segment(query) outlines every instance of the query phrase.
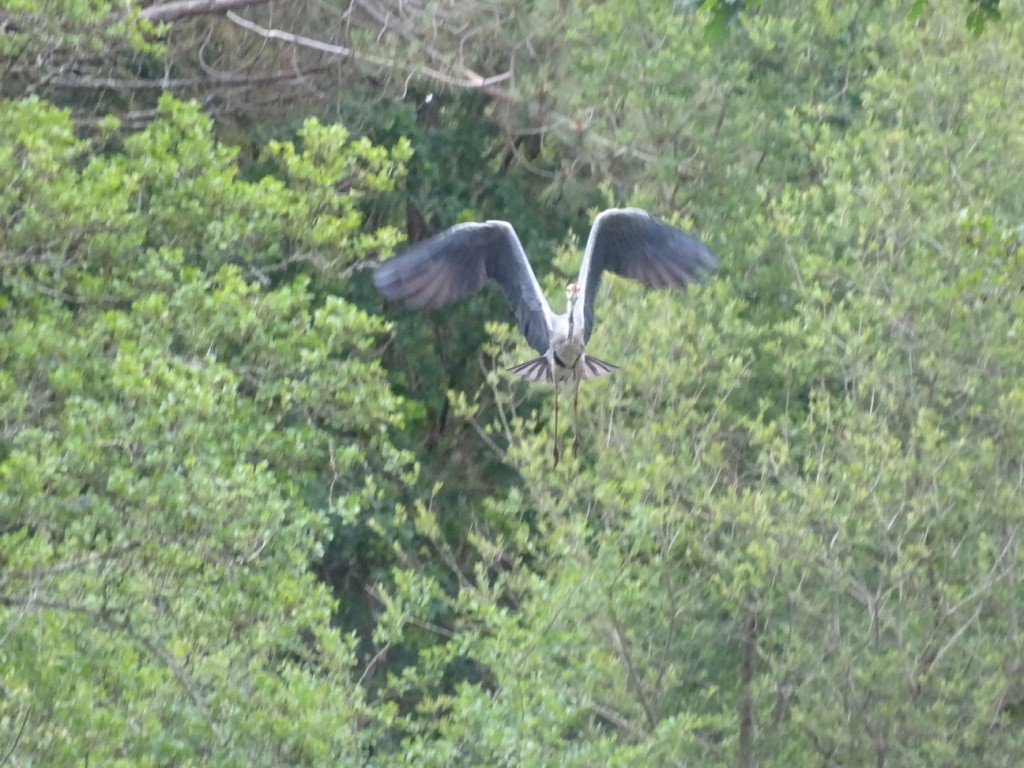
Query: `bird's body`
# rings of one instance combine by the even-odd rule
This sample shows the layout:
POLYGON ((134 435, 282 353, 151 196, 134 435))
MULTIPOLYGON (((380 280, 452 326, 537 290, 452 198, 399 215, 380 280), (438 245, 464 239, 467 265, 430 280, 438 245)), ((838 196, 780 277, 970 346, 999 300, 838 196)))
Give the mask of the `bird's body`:
POLYGON ((583 323, 574 322, 571 303, 576 301, 575 296, 570 300, 570 309, 564 314, 550 316, 549 337, 549 345, 542 356, 509 369, 512 372, 530 381, 551 381, 557 383, 575 382, 612 372, 616 367, 586 355, 583 323))
POLYGON ((556 317, 552 328, 550 349, 545 356, 551 367, 553 380, 558 383, 583 380, 584 374, 586 357, 582 329, 576 329, 569 325, 569 318, 568 314, 556 317))
MULTIPOLYGON (((542 355, 508 370, 530 381, 553 381, 555 389, 555 433, 557 429, 559 385, 572 383, 575 414, 580 381, 613 372, 616 366, 587 355, 585 349, 594 325, 594 300, 603 270, 608 270, 650 286, 683 286, 718 268, 716 256, 698 239, 638 209, 610 209, 594 219, 577 282, 566 288, 567 312, 558 315, 551 311, 512 226, 502 221, 461 224, 416 245, 376 269, 373 282, 384 296, 415 308, 440 307, 478 291, 489 278, 499 283, 529 344, 542 355)), ((578 446, 578 419, 574 418, 574 453, 578 446)), ((556 441, 554 452, 556 464, 560 453, 556 441)))

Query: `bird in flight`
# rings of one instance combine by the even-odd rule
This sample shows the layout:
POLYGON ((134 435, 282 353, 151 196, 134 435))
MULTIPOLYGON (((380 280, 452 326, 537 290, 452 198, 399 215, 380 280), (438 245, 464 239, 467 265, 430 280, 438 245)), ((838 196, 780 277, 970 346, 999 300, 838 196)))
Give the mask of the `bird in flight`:
POLYGON ((718 259, 703 241, 637 208, 610 209, 599 214, 592 225, 577 281, 566 287, 567 310, 563 315, 552 312, 512 225, 503 221, 458 224, 376 267, 372 281, 385 298, 416 309, 442 307, 477 292, 491 278, 501 288, 529 345, 542 355, 508 370, 529 381, 545 381, 554 383, 554 464, 559 463, 558 430, 558 386, 569 382, 573 388, 573 454, 578 452, 578 390, 582 380, 609 374, 618 367, 586 354, 585 349, 595 323, 594 303, 602 273, 606 270, 653 287, 681 287, 698 281, 719 267, 718 259))

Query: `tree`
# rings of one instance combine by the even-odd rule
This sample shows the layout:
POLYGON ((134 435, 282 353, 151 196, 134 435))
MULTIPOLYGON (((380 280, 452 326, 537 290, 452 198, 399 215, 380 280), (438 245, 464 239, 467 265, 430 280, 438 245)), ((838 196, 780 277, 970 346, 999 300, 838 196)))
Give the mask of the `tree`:
POLYGON ((331 533, 327 514, 349 519, 390 483, 401 484, 404 456, 390 445, 386 430, 401 423, 401 408, 371 350, 384 325, 344 300, 324 293, 345 269, 396 242, 394 230, 361 231, 358 201, 392 186, 409 151, 401 143, 390 152, 347 136, 342 127, 306 123, 301 146, 270 144, 265 160, 276 170, 254 181, 240 180, 234 151, 217 143, 197 107, 165 98, 152 125, 106 152, 74 137, 68 113, 34 100, 2 103, 2 326, 0 398, 4 415, 0 476, 0 626, 2 753, 13 763, 179 764, 198 761, 227 765, 314 764, 360 754, 375 721, 357 684, 355 637, 332 629, 333 599, 309 570, 331 533))
MULTIPOLYGON (((472 419, 478 404, 492 398, 504 407, 503 420, 477 425, 507 450, 524 481, 473 530, 478 567, 462 568, 447 648, 465 649, 488 673, 432 698, 409 718, 405 748, 423 765, 1015 764, 1020 761, 1020 594, 1022 412, 1020 223, 1024 218, 1012 157, 1021 155, 1019 86, 1018 22, 990 29, 982 46, 952 16, 951 5, 913 29, 893 34, 885 7, 864 15, 750 22, 750 42, 783 59, 845 32, 853 53, 876 62, 848 80, 839 103, 829 88, 782 91, 806 98, 777 112, 775 151, 806 146, 786 176, 773 174, 756 188, 722 191, 734 204, 718 247, 727 271, 718 281, 686 295, 649 293, 615 281, 591 350, 627 365, 613 378, 583 388, 581 410, 590 422, 582 458, 552 471, 546 449, 548 416, 522 406, 518 388, 496 375, 478 395, 459 402, 459 414, 472 419), (607 350, 634 350, 632 364, 607 350)), ((730 145, 710 165, 723 177, 746 181, 769 160, 730 145)), ((417 621, 438 590, 407 576, 391 600, 417 621)), ((518 359, 511 332, 494 336, 495 370, 518 359)), ((448 511, 434 504, 417 512, 421 530, 429 534, 448 511)), ((668 191, 653 178, 636 196, 666 205, 668 191)), ((397 696, 413 683, 426 662, 391 679, 397 696)), ((718 136, 742 136, 728 115, 718 136)), ((713 196, 693 207, 723 215, 713 196)), ((559 256, 562 269, 576 259, 574 247, 559 256)), ((687 44, 666 34, 665 47, 687 44)))
MULTIPOLYGON (((293 23, 256 5, 235 13, 260 29, 205 15, 174 23, 166 39, 173 75, 188 71, 201 29, 205 64, 224 70, 244 55, 354 113, 395 148, 392 156, 314 123, 256 157, 249 148, 297 130, 298 88, 225 118, 223 92, 205 105, 246 149, 235 154, 213 140, 197 109, 165 101, 154 124, 138 135, 85 119, 74 90, 43 90, 72 104, 92 140, 75 139, 68 116, 33 100, 5 106, 3 167, 2 527, 4 733, 15 760, 57 763, 88 753, 97 761, 466 765, 1020 764, 1021 419, 1021 222, 1021 19, 1009 15, 976 38, 964 26, 961 0, 942 0, 908 23, 909 3, 749 4, 718 44, 707 40, 708 7, 613 1, 596 5, 538 3, 513 16, 506 5, 446 6, 448 24, 417 26, 426 8, 406 3, 381 28, 357 2, 344 28, 323 4, 293 23), (690 293, 650 293, 610 279, 591 350, 624 368, 582 389, 582 456, 551 470, 549 392, 509 382, 500 372, 525 354, 494 296, 433 316, 394 313, 392 327, 368 314, 383 307, 352 268, 395 242, 381 225, 402 218, 417 236, 460 219, 507 214, 542 263, 559 242, 543 280, 553 296, 578 265, 579 242, 596 206, 636 202, 708 238, 726 266, 718 279, 690 293), (515 53, 515 77, 461 98, 412 77, 407 102, 380 100, 424 61, 454 77, 456 62, 486 76, 506 72, 515 53), (419 151, 404 189, 389 190, 407 135, 419 151), (344 94, 329 90, 341 55, 309 40, 382 58, 348 57, 344 94), (69 674, 89 682, 88 700, 63 693, 69 674)), ((88 76, 130 63, 163 74, 163 53, 86 61, 88 76)))

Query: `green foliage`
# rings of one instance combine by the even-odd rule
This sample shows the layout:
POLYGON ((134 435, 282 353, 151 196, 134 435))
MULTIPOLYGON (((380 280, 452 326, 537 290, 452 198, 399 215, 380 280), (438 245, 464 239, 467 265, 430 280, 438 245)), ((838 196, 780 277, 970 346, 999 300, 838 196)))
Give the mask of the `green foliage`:
POLYGON ((0 148, 0 751, 21 763, 483 765, 1017 765, 1024 760, 1020 552, 1024 402, 1020 157, 1024 157, 1021 19, 1008 13, 975 38, 960 0, 908 3, 702 3, 611 3, 534 3, 504 17, 499 3, 475 26, 470 5, 450 9, 470 26, 480 71, 498 71, 506 45, 520 52, 503 98, 418 93, 409 103, 367 103, 355 87, 338 100, 392 151, 293 115, 252 129, 279 138, 253 159, 216 141, 198 108, 163 98, 154 124, 131 136, 109 122, 91 142, 79 138, 65 113, 37 99, 2 104, 0 148), (709 239, 725 265, 717 279, 683 294, 650 292, 615 278, 605 283, 590 351, 623 369, 582 387, 582 453, 551 469, 552 433, 550 391, 508 380, 501 369, 531 355, 493 294, 431 316, 395 310, 390 325, 365 310, 381 306, 357 268, 392 249, 400 235, 384 225, 402 217, 415 237, 465 218, 506 217, 518 227, 551 296, 572 272, 595 205, 639 203, 709 239), (538 128, 510 147, 489 119, 538 128), (707 31, 730 16, 718 43, 707 31))
POLYGON ((378 487, 407 460, 391 446, 386 430, 400 426, 399 401, 390 392, 371 347, 385 325, 338 297, 317 295, 312 287, 397 240, 394 230, 364 231, 355 204, 392 186, 409 151, 401 143, 393 153, 347 137, 343 128, 308 121, 300 136, 304 149, 276 143, 267 150, 281 171, 251 183, 239 180, 233 151, 217 143, 197 107, 163 99, 160 120, 126 141, 123 151, 98 155, 74 136, 66 114, 35 100, 3 104, 2 211, 3 315, 2 370, 3 447, 0 480, 3 641, 0 646, 4 751, 21 763, 179 764, 200 761, 226 765, 317 764, 359 754, 363 696, 349 681, 355 658, 352 639, 330 628, 333 600, 309 570, 330 535, 326 512, 344 513, 376 498, 367 469, 381 473, 378 487))
POLYGON ((105 59, 108 63, 119 58, 140 56, 143 61, 163 55, 165 48, 158 39, 158 26, 140 17, 139 4, 110 0, 57 0, 6 0, 2 8, 0 39, 0 69, 5 73, 0 88, 0 97, 22 93, 26 85, 46 87, 51 78, 62 76, 66 70, 105 59))
MULTIPOLYGON (((727 146, 706 165, 715 178, 764 182, 717 191, 691 205, 710 220, 729 223, 716 238, 727 272, 706 287, 679 297, 611 281, 590 350, 624 369, 583 389, 584 449, 579 461, 552 467, 550 411, 536 414, 517 385, 496 375, 475 395, 458 399, 458 415, 476 420, 488 401, 502 406, 502 419, 478 424, 524 479, 503 505, 484 508, 470 537, 477 568, 458 564, 458 590, 449 595, 449 652, 468 646, 487 675, 436 694, 405 720, 406 750, 428 765, 886 764, 1014 764, 1020 760, 1020 594, 1022 410, 1020 223, 1024 217, 1013 158, 1023 157, 1017 23, 991 29, 983 46, 944 8, 894 36, 890 8, 856 12, 840 4, 799 20, 764 14, 743 23, 758 51, 779 52, 779 74, 750 71, 752 96, 736 92, 717 138, 727 146), (778 116, 767 156, 749 155, 740 118, 760 100, 778 116), (831 61, 800 66, 801 45, 824 51, 829 43, 871 66, 850 65, 838 91, 821 85, 831 61)), ((668 206, 673 190, 657 183, 672 155, 639 171, 641 200, 668 206)), ((524 354, 514 331, 494 335, 495 371, 524 354)), ((423 679, 433 657, 392 678, 392 683, 423 679)), ((627 72, 615 92, 649 106, 658 102, 626 90, 627 72)), ((682 30, 665 32, 665 48, 689 40, 682 30)), ((714 136, 698 122, 697 152, 714 136)), ((708 90, 730 81, 731 62, 708 90)), ((440 552, 451 545, 424 527, 440 552)), ((637 113, 615 112, 625 126, 637 113)))
MULTIPOLYGON (((703 33, 709 42, 719 43, 726 38, 729 28, 739 17, 741 12, 745 10, 749 12, 761 5, 762 0, 704 0, 702 6, 711 12, 703 33)), ((961 7, 966 10, 965 24, 975 35, 979 35, 989 22, 999 20, 1001 16, 999 9, 999 0, 967 0, 961 7)), ((920 18, 929 4, 929 0, 913 0, 907 15, 908 19, 915 20, 920 18)))

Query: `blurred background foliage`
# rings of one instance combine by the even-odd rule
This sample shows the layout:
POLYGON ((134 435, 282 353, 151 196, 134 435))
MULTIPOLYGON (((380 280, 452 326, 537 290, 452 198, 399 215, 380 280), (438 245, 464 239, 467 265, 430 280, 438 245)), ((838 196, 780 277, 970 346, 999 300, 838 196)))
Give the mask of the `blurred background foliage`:
POLYGON ((1013 765, 1023 762, 1024 648, 1020 533, 1024 521, 1023 202, 1024 26, 1018 6, 971 0, 851 2, 372 2, 4 2, 0 7, 0 759, 13 765, 742 765, 1013 765), (402 246, 463 220, 511 220, 551 297, 573 278, 592 216, 606 206, 637 204, 704 237, 725 265, 718 277, 687 293, 654 293, 615 279, 605 281, 591 351, 623 368, 581 390, 581 456, 551 468, 551 391, 511 381, 501 370, 530 356, 496 290, 446 310, 415 314, 382 303, 367 270, 402 246))

